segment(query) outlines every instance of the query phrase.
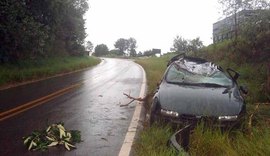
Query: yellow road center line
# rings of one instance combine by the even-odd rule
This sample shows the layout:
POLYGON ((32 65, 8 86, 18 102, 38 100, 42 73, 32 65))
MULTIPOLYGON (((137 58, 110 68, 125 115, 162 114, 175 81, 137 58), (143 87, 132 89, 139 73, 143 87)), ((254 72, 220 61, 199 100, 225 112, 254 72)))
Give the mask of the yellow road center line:
POLYGON ((82 85, 82 82, 75 84, 50 94, 40 98, 27 103, 11 109, 4 112, 0 113, 0 121, 2 121, 9 118, 26 111, 30 109, 40 105, 56 98, 57 97, 61 96, 61 95, 65 94, 73 89, 74 89, 82 85))

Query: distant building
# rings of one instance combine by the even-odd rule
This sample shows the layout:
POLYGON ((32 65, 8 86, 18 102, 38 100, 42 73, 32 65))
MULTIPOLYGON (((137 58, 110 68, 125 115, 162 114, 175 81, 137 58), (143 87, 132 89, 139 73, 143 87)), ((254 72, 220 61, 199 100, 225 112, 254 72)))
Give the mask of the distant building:
POLYGON ((161 54, 161 49, 154 49, 153 47, 152 52, 155 54, 161 54))
POLYGON ((231 39, 235 37, 235 33, 241 31, 239 26, 247 20, 259 14, 259 10, 242 10, 236 14, 236 25, 235 22, 235 14, 228 17, 213 24, 213 43, 217 43, 227 39, 231 39))

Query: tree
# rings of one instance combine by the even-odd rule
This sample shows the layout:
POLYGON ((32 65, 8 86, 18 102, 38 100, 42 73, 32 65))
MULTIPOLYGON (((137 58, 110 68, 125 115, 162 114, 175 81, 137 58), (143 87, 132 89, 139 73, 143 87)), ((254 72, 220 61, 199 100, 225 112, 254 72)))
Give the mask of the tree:
POLYGON ((83 55, 85 50, 83 45, 86 34, 85 32, 83 15, 87 11, 88 7, 87 0, 73 0, 67 1, 45 0, 19 0, 21 1, 13 0, 2 0, 0 3, 0 15, 1 19, 0 28, 0 35, 1 39, 0 46, 0 58, 3 56, 9 58, 7 59, 16 61, 20 59, 34 59, 37 57, 44 57, 60 55, 83 55))
POLYGON ((138 52, 137 57, 139 57, 143 56, 143 54, 140 50, 140 52, 138 52))
POLYGON ((228 16, 235 15, 235 14, 243 9, 244 5, 245 4, 247 0, 218 0, 219 4, 221 4, 222 9, 223 13, 223 15, 228 16))
MULTIPOLYGON (((270 11, 268 10, 258 10, 257 13, 257 15, 246 20, 245 23, 242 24, 241 29, 241 37, 246 40, 246 41, 251 47, 254 53, 255 54, 259 55, 259 53, 267 52, 270 47, 269 45, 270 21, 270 11)), ((251 56, 251 58, 254 58, 254 56, 251 56)), ((255 58, 258 59, 258 57, 255 58)))
POLYGON ((136 39, 131 37, 131 38, 128 39, 129 45, 129 49, 136 49, 137 47, 137 43, 136 39))
POLYGON ((137 56, 137 53, 135 49, 131 49, 130 52, 130 56, 135 57, 137 56))
POLYGON ((233 15, 234 22, 233 26, 234 24, 234 33, 235 39, 237 38, 238 34, 238 25, 237 12, 242 10, 243 5, 243 1, 241 0, 219 0, 219 2, 222 6, 223 10, 223 14, 227 17, 233 15))
POLYGON ((269 0, 219 0, 223 8, 224 15, 234 15, 235 36, 240 35, 241 39, 235 40, 238 45, 236 46, 237 50, 239 56, 251 62, 259 62, 263 64, 267 67, 267 71, 268 75, 266 89, 269 94, 270 90, 270 56, 269 52, 270 46, 269 47, 270 39, 270 13, 269 8, 270 10, 270 4, 269 0), (254 15, 240 22, 236 13, 242 10, 254 10, 254 15), (242 31, 237 32, 239 28, 242 31), (238 28, 238 24, 240 27, 238 28))
POLYGON ((188 41, 183 38, 182 37, 177 35, 173 42, 173 48, 172 46, 171 51, 174 51, 179 53, 184 52, 188 52, 188 41))
POLYGON ((237 13, 240 11, 245 10, 254 10, 269 9, 269 1, 267 0, 218 0, 218 1, 221 5, 223 11, 223 15, 227 16, 225 17, 232 16, 233 16, 233 18, 234 24, 233 22, 234 28, 234 32, 235 38, 236 40, 239 34, 239 19, 238 19, 239 17, 237 13))
POLYGON ((36 20, 31 11, 33 11, 27 7, 29 7, 29 2, 25 1, 8 0, 4 0, 0 2, 0 15, 1 19, 0 26, 0 35, 1 39, 0 46, 0 54, 8 58, 8 61, 16 62, 18 59, 25 58, 32 58, 38 55, 43 55, 43 51, 45 46, 44 43, 48 37, 48 28, 43 25, 43 24, 36 20))
POLYGON ((125 54, 125 51, 128 51, 130 56, 135 56, 136 54, 137 42, 135 38, 129 37, 131 38, 127 39, 121 38, 116 41, 114 45, 116 49, 117 48, 119 50, 121 55, 125 54))
POLYGON ((267 58, 264 53, 268 51, 269 47, 269 39, 268 35, 270 30, 270 12, 269 10, 270 6, 270 2, 267 0, 219 0, 223 7, 223 11, 224 15, 234 15, 235 37, 239 36, 242 37, 238 40, 235 40, 234 48, 244 57, 250 59, 259 60, 267 58), (237 15, 237 12, 244 10, 250 15, 244 18, 237 15), (240 44, 239 47, 235 45, 240 44))
POLYGON ((199 48, 200 50, 203 46, 203 44, 199 37, 196 37, 198 38, 189 41, 188 46, 189 51, 191 51, 195 53, 199 51, 199 48))
POLYGON ((108 45, 102 44, 100 44, 95 47, 94 55, 97 56, 104 56, 109 54, 109 50, 107 46, 108 45))
POLYGON ((115 48, 119 49, 119 50, 120 52, 122 56, 129 47, 129 41, 127 39, 121 38, 117 40, 114 45, 115 47, 115 48))
POLYGON ((92 52, 93 48, 93 45, 91 41, 87 41, 86 45, 86 49, 91 52, 92 52))
POLYGON ((131 37, 131 38, 128 39, 128 43, 129 47, 128 49, 130 56, 136 56, 136 50, 135 49, 137 48, 137 44, 136 46, 137 42, 136 39, 131 37))
POLYGON ((176 37, 173 42, 173 48, 172 46, 171 51, 174 51, 180 53, 194 52, 195 53, 199 51, 203 46, 203 44, 199 37, 196 38, 191 40, 187 40, 181 37, 177 36, 176 37))
POLYGON ((86 0, 74 0, 70 1, 61 1, 63 5, 59 7, 63 7, 65 8, 61 8, 64 12, 59 14, 60 22, 60 27, 56 27, 60 33, 58 34, 61 40, 63 39, 65 47, 67 51, 70 55, 82 55, 84 51, 84 46, 83 46, 86 35, 84 25, 85 21, 83 18, 84 13, 88 10, 88 4, 86 0))
POLYGON ((113 49, 109 51, 109 54, 114 55, 122 55, 119 49, 113 49))

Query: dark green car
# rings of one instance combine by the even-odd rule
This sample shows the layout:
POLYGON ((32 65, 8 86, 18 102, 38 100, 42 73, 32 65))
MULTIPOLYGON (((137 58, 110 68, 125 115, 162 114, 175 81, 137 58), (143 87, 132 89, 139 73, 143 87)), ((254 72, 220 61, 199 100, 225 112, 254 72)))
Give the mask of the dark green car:
POLYGON ((153 99, 150 116, 150 125, 157 120, 164 119, 171 122, 183 124, 190 123, 196 123, 202 119, 206 119, 219 124, 219 126, 227 126, 238 122, 241 116, 245 115, 245 103, 242 94, 247 92, 243 88, 238 86, 237 81, 239 74, 231 69, 227 69, 227 73, 224 72, 222 68, 214 64, 203 59, 190 57, 181 57, 170 61, 170 62, 162 80, 158 87, 153 99))

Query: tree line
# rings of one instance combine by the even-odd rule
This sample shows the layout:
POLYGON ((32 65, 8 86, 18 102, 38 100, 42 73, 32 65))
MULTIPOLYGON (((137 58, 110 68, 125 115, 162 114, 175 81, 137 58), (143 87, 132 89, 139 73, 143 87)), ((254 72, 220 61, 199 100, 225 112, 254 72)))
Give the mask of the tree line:
MULTIPOLYGON (((109 48, 104 44, 100 44, 95 47, 94 51, 94 55, 97 56, 103 56, 111 54, 112 55, 121 56, 126 55, 135 57, 136 55, 137 57, 136 47, 137 49, 137 42, 135 38, 131 37, 129 39, 121 38, 116 41, 114 45, 115 49, 109 51, 109 48)), ((90 41, 89 44, 90 45, 91 45, 90 41)))
MULTIPOLYGON (((116 41, 114 45, 115 49, 109 50, 109 49, 106 44, 99 44, 95 47, 93 55, 98 56, 103 56, 110 55, 121 56, 125 55, 135 57, 148 56, 152 56, 161 52, 157 49, 146 50, 142 52, 141 51, 137 53, 136 49, 137 47, 137 42, 135 38, 131 37, 128 39, 121 38, 116 41)), ((195 52, 199 51, 199 49, 203 47, 203 44, 199 37, 195 39, 189 40, 183 38, 177 35, 175 39, 173 41, 173 46, 170 51, 182 53, 183 52, 195 52)), ((87 43, 88 50, 92 52, 93 46, 93 45, 89 40, 87 43)))
POLYGON ((88 9, 88 5, 87 0, 66 0, 68 1, 50 0, 1 0, 0 3, 0 46, 0 63, 11 62, 15 62, 21 59, 33 59, 41 57, 47 57, 69 55, 82 55, 85 53, 84 42, 86 35, 84 25, 85 21, 82 17, 88 9))
POLYGON ((177 52, 180 53, 185 53, 192 52, 196 53, 204 46, 202 41, 201 41, 199 37, 196 38, 191 40, 184 39, 184 38, 178 35, 177 35, 173 42, 173 48, 172 46, 171 51, 177 52))

